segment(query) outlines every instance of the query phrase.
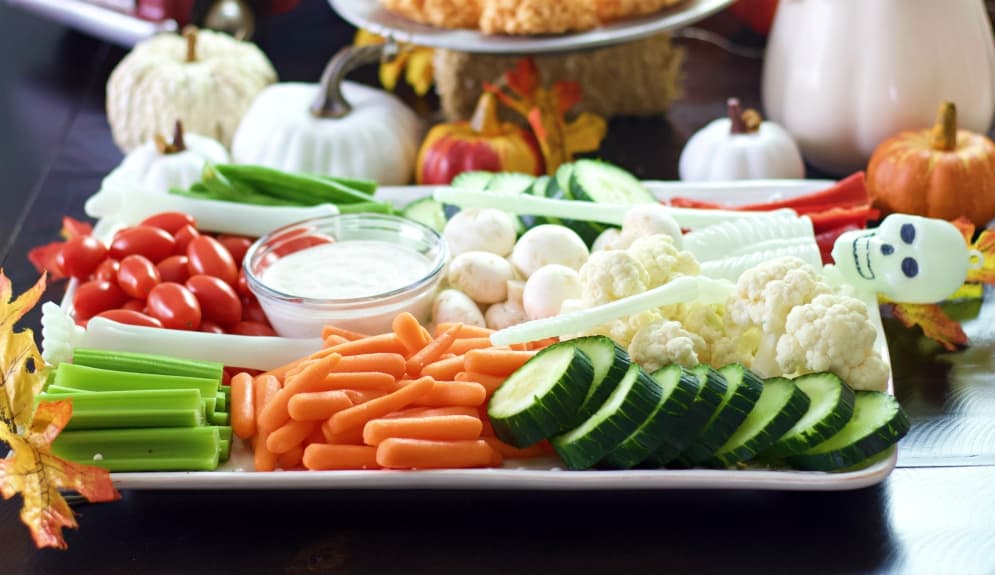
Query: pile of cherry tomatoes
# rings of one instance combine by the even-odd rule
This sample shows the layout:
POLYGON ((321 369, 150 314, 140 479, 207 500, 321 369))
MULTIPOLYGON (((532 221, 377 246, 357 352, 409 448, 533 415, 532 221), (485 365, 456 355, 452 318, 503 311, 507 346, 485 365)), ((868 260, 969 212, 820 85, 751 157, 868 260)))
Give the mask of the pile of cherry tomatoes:
POLYGON ((172 329, 248 335, 276 335, 256 299, 248 288, 240 264, 253 239, 240 236, 203 234, 198 231, 195 219, 186 213, 168 212, 149 217, 136 226, 120 229, 107 247, 91 235, 76 236, 65 242, 57 258, 62 271, 81 282, 72 298, 76 321, 83 324, 93 317, 103 317, 123 323, 172 329))

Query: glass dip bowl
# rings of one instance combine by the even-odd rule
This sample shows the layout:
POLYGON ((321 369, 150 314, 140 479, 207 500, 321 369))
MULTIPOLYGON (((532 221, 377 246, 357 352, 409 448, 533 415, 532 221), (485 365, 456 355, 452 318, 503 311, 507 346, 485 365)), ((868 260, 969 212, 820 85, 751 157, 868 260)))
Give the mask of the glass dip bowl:
POLYGON ((394 317, 404 311, 410 312, 422 322, 428 319, 436 291, 444 273, 448 256, 445 242, 437 232, 422 224, 395 216, 376 214, 351 214, 321 217, 282 227, 259 239, 247 251, 243 265, 248 287, 257 299, 276 332, 282 337, 320 337, 324 325, 332 325, 365 334, 378 334, 390 331, 394 317))

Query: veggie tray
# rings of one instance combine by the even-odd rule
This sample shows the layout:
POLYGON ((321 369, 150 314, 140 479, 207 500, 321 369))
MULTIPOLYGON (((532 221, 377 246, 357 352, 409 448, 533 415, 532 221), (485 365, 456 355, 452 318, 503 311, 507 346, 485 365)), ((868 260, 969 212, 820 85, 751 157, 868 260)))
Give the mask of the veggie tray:
POLYGON ((707 17, 731 4, 733 0, 686 0, 673 7, 651 15, 609 24, 584 32, 551 36, 524 36, 520 37, 491 35, 468 29, 444 29, 418 23, 383 8, 377 0, 329 0, 332 7, 345 19, 354 25, 397 41, 430 47, 477 53, 516 54, 561 52, 588 49, 618 44, 689 25, 707 17))
MULTIPOLYGON (((897 458, 895 447, 881 454, 875 462, 858 470, 832 473, 775 469, 753 466, 736 469, 642 469, 567 471, 562 461, 552 456, 526 459, 508 459, 498 468, 427 470, 413 472, 377 470, 293 471, 257 472, 253 470, 253 452, 246 442, 233 437, 230 457, 214 471, 180 472, 112 472, 113 483, 121 489, 465 489, 496 490, 755 489, 784 490, 842 490, 862 488, 880 482, 894 469, 897 458)), ((677 196, 694 200, 745 204, 784 200, 825 188, 831 182, 808 180, 779 180, 704 184, 661 182, 645 182, 646 189, 662 201, 677 196)), ((430 196, 435 187, 380 187, 376 199, 390 202, 399 207, 430 196)), ((876 331, 875 347, 887 363, 888 355, 877 305, 868 303, 868 312, 876 331)), ((108 240, 120 226, 111 216, 97 223, 94 233, 99 239, 108 240)), ((74 279, 61 306, 69 311, 77 283, 74 279)), ((887 390, 892 391, 890 376, 887 390)))

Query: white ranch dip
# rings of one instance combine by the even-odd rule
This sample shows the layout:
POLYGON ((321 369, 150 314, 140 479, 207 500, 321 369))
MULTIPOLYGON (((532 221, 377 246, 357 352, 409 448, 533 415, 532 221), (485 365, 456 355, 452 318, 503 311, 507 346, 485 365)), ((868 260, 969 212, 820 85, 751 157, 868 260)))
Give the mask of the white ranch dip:
POLYGON ((288 295, 318 299, 351 299, 379 295, 405 287, 425 277, 430 272, 432 263, 427 257, 408 248, 387 242, 370 240, 351 240, 318 245, 289 255, 278 260, 263 272, 261 279, 264 284, 288 295))

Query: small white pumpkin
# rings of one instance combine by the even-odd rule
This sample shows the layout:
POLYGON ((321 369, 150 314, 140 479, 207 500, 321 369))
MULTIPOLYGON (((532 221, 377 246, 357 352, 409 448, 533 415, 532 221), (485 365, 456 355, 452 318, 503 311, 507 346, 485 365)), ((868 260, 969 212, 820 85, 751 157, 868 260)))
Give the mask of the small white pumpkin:
POLYGON ((268 85, 276 81, 276 73, 265 55, 253 44, 236 40, 227 35, 210 31, 187 28, 182 35, 161 34, 139 44, 116 67, 109 78, 107 88, 107 115, 115 142, 125 153, 132 150, 153 138, 156 133, 168 133, 177 117, 183 119, 188 130, 213 138, 228 146, 243 115, 257 94, 268 85))
POLYGON ((184 133, 182 123, 177 121, 172 142, 168 142, 161 134, 157 134, 153 141, 146 142, 128 154, 120 166, 120 174, 140 186, 144 192, 154 194, 166 194, 171 187, 184 189, 201 180, 205 163, 223 164, 229 162, 229 156, 223 145, 215 140, 196 134, 184 133))
POLYGON ((348 48, 331 61, 320 84, 282 83, 269 87, 258 96, 245 116, 235 136, 232 148, 233 160, 237 163, 262 165, 286 171, 372 179, 383 185, 403 185, 411 181, 421 134, 421 125, 416 115, 394 96, 383 91, 341 80, 355 63, 347 61, 355 48, 348 48))
POLYGON ((738 100, 731 98, 728 102, 728 117, 715 120, 692 136, 682 151, 679 162, 679 174, 681 179, 687 181, 714 181, 755 179, 803 178, 805 168, 798 146, 787 132, 777 124, 763 120, 755 110, 742 111, 738 100))

